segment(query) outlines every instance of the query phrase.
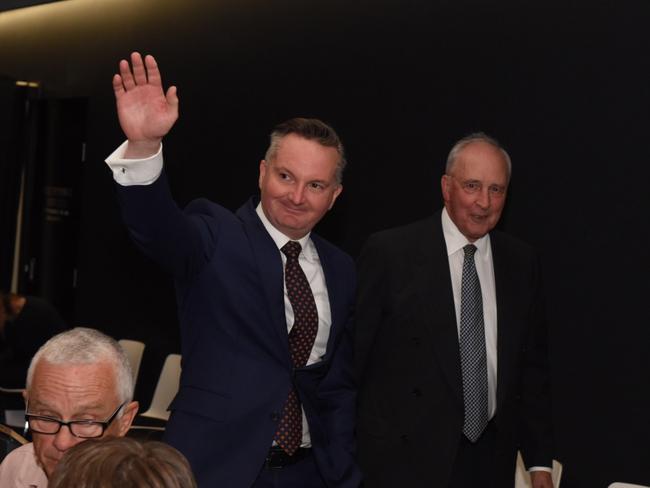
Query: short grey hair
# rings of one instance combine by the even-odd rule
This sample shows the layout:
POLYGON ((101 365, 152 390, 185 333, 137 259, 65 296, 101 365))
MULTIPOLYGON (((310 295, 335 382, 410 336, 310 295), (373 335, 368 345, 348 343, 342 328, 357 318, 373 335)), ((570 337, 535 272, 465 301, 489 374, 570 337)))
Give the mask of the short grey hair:
POLYGON ((507 164, 507 172, 508 180, 509 182, 512 171, 512 166, 511 159, 508 153, 496 139, 482 132, 475 132, 464 137, 455 143, 448 155, 446 163, 445 173, 449 175, 457 159, 459 154, 465 147, 474 142, 484 142, 500 150, 507 164))
POLYGON ((27 374, 26 389, 30 390, 36 365, 42 360, 58 365, 79 365, 94 364, 106 361, 112 364, 114 370, 117 393, 122 404, 132 401, 134 392, 134 383, 131 366, 124 350, 116 340, 97 330, 89 328, 77 327, 54 336, 43 345, 32 358, 27 374))

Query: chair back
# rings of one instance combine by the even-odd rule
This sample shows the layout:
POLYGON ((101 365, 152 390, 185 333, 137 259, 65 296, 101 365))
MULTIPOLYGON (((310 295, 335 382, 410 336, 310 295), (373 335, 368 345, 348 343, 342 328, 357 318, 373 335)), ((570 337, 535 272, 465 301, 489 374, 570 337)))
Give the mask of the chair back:
MULTIPOLYGON (((526 469, 520 452, 518 452, 516 469, 515 474, 515 488, 531 488, 532 486, 530 475, 526 469)), ((551 475, 552 477, 554 487, 559 488, 562 474, 562 465, 558 460, 553 460, 552 471, 551 475)))
POLYGON ((120 339, 118 342, 124 350, 129 360, 132 370, 134 385, 136 385, 145 346, 144 342, 126 339, 120 339))
POLYGON ((650 488, 646 485, 633 484, 622 482, 614 482, 607 487, 610 488, 650 488))
POLYGON ((154 392, 151 404, 148 410, 140 415, 143 416, 167 421, 170 415, 168 408, 177 393, 179 388, 181 369, 181 355, 177 354, 170 354, 166 358, 162 368, 160 376, 154 392))
POLYGON ((5 458, 7 454, 13 450, 28 442, 27 440, 17 433, 12 429, 3 424, 0 424, 0 462, 5 458))
POLYGON ((26 389, 24 388, 8 388, 0 387, 0 393, 5 394, 15 394, 22 395, 23 391, 26 389))

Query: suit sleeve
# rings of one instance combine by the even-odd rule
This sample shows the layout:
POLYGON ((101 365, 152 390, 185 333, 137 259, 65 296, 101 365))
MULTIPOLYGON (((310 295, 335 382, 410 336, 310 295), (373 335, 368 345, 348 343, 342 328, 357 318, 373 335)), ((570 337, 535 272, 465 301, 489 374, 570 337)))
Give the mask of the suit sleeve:
POLYGON ((542 282, 539 263, 536 259, 533 276, 533 287, 534 293, 530 313, 531 325, 527 339, 522 386, 521 445, 522 454, 527 468, 534 466, 551 466, 553 455, 553 437, 548 342, 549 342, 542 282))
POLYGON ((164 169, 159 177, 149 185, 124 186, 117 184, 117 193, 124 221, 134 242, 146 254, 179 280, 186 280, 199 273, 212 257, 217 242, 220 219, 218 213, 221 208, 215 205, 210 206, 203 199, 192 202, 183 212, 177 205, 171 195, 164 169))
POLYGON ((330 369, 318 389, 318 396, 322 406, 323 418, 326 424, 329 437, 329 451, 338 481, 337 488, 357 488, 361 481, 361 474, 356 462, 355 422, 356 414, 356 385, 354 380, 352 342, 353 338, 353 308, 356 285, 354 266, 351 260, 347 258, 350 262, 346 265, 348 270, 345 276, 345 285, 349 290, 345 313, 345 325, 342 331, 332 358, 330 369))
POLYGON ((370 357, 382 318, 385 293, 385 287, 388 282, 386 278, 385 261, 375 236, 370 238, 363 248, 357 263, 358 279, 357 306, 355 316, 354 355, 356 375, 359 382, 361 382, 370 357))

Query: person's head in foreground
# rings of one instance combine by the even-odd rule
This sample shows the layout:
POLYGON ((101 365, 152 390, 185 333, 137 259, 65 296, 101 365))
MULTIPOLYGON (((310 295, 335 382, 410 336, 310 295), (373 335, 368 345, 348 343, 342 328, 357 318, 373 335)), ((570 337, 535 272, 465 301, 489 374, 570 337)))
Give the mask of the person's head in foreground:
POLYGON ((96 330, 87 328, 76 328, 54 336, 39 349, 32 359, 27 375, 26 390, 24 394, 26 405, 26 418, 33 437, 34 450, 37 461, 49 478, 60 460, 68 449, 88 439, 110 436, 125 436, 138 409, 138 403, 133 401, 134 384, 130 364, 122 348, 115 340, 96 330))
POLYGON ((172 447, 161 442, 152 441, 143 443, 131 438, 108 438, 91 440, 69 450, 58 465, 50 481, 49 488, 197 488, 188 462, 182 454, 172 447))

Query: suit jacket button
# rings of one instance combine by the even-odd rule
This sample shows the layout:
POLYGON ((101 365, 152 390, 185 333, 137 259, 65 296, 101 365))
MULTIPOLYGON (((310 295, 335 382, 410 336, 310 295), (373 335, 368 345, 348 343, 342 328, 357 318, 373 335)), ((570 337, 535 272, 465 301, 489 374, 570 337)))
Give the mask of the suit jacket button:
POLYGON ((408 435, 404 434, 403 433, 400 437, 400 441, 401 440, 403 444, 407 444, 409 441, 409 439, 408 435))
POLYGON ((412 394, 416 397, 421 397, 422 393, 420 389, 419 388, 415 388, 412 390, 412 394))
POLYGON ((278 422, 280 419, 280 415, 278 412, 275 412, 271 413, 270 417, 273 422, 278 422))

